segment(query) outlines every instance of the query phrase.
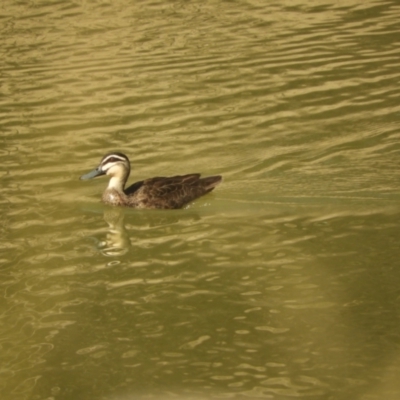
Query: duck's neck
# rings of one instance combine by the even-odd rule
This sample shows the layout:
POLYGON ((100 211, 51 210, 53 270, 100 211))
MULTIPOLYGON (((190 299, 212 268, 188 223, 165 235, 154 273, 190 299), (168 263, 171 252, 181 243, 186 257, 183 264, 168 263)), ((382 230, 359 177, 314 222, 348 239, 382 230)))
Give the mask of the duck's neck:
POLYGON ((124 193, 124 191, 125 185, 130 173, 130 168, 124 165, 118 165, 113 167, 112 167, 107 171, 107 175, 111 177, 110 178, 108 185, 107 190, 112 190, 116 191, 120 193, 124 193))
POLYGON ((113 176, 109 181, 109 183, 107 188, 108 190, 113 189, 119 192, 124 193, 124 190, 126 179, 124 180, 120 178, 122 177, 117 177, 113 176))

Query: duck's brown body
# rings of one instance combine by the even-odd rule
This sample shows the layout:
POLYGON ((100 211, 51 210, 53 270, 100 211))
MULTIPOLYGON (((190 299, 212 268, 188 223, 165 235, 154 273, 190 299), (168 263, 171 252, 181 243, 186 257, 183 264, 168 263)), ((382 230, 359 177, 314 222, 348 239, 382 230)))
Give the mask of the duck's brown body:
POLYGON ((109 184, 102 197, 104 203, 117 206, 125 206, 143 209, 176 209, 181 208, 193 200, 206 194, 213 190, 222 180, 222 176, 213 176, 201 178, 199 174, 191 174, 179 176, 167 177, 156 177, 137 182, 125 189, 125 184, 130 172, 130 164, 128 159, 123 153, 112 153, 104 156, 99 166, 93 171, 81 177, 81 179, 90 179, 97 176, 106 174, 111 176, 109 184))

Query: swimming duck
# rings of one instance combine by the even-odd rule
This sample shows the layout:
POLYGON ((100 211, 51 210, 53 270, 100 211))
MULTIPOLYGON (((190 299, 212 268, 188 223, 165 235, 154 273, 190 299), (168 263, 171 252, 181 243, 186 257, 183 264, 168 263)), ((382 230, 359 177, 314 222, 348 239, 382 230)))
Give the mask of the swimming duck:
POLYGON ((81 180, 88 180, 103 175, 109 175, 111 178, 107 187, 102 196, 102 201, 107 204, 118 206, 125 206, 143 209, 178 209, 197 198, 202 196, 212 191, 222 180, 222 176, 212 176, 201 178, 199 173, 169 177, 156 177, 137 182, 126 188, 124 188, 130 173, 130 162, 126 154, 115 152, 104 155, 98 167, 92 171, 80 177, 81 180))

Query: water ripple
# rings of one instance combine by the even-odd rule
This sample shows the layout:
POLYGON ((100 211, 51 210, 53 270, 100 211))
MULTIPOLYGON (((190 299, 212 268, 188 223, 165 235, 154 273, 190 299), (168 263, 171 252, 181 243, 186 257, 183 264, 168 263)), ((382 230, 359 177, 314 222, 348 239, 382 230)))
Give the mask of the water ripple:
POLYGON ((392 339, 398 336, 396 308, 398 259, 399 81, 398 24, 400 9, 395 1, 293 2, 267 3, 257 0, 232 3, 139 1, 87 2, 64 1, 27 3, 6 0, 0 4, 0 82, 2 214, 0 256, 2 307, 0 330, 3 356, 1 391, 5 399, 92 397, 106 399, 248 397, 333 397, 362 390, 365 394, 376 379, 385 384, 385 368, 395 371, 392 339), (224 175, 223 186, 184 210, 144 212, 106 208, 98 202, 106 181, 79 182, 78 177, 95 166, 104 152, 116 149, 126 152, 132 159, 132 181, 152 176, 196 172, 224 175))

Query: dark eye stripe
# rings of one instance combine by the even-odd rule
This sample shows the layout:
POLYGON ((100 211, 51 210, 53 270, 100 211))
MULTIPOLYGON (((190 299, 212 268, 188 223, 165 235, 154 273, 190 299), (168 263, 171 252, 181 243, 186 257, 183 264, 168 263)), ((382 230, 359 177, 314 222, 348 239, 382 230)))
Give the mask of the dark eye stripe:
POLYGON ((125 160, 122 158, 121 158, 114 156, 110 156, 108 157, 102 161, 102 164, 106 164, 110 162, 114 162, 123 161, 125 160))

